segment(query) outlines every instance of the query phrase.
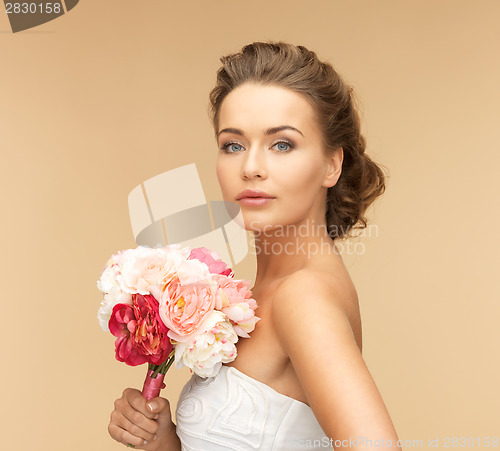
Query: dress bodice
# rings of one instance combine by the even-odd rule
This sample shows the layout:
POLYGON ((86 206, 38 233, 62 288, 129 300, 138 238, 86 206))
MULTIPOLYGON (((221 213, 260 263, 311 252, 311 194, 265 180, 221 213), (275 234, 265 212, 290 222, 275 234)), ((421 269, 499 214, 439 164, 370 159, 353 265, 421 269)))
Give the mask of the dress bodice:
POLYGON ((182 451, 216 451, 227 450, 244 451, 248 450, 281 451, 291 451, 313 449, 332 450, 330 439, 325 435, 312 410, 308 405, 278 392, 267 385, 250 377, 233 367, 223 365, 215 377, 203 378, 194 374, 184 387, 180 395, 176 410, 177 433, 182 443, 182 451))

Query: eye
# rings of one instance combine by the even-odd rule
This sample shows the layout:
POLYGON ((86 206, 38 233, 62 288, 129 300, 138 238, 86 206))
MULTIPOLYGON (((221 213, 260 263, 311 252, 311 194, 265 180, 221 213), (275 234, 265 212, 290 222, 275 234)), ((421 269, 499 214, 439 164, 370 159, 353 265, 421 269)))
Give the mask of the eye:
MULTIPOLYGON (((275 143, 272 147, 276 147, 277 145, 277 150, 281 153, 287 153, 296 146, 293 143, 289 141, 282 140, 275 143)), ((241 144, 234 142, 228 142, 220 148, 226 153, 235 153, 239 152, 245 148, 241 144)))
POLYGON ((282 153, 289 152, 294 146, 294 144, 290 142, 286 141, 280 141, 276 143, 275 143, 273 147, 277 146, 279 147, 277 147, 281 154, 282 153))
POLYGON ((221 147, 221 151, 222 150, 227 153, 234 153, 239 151, 244 148, 240 144, 233 142, 228 142, 221 147), (237 148, 235 151, 227 150, 232 146, 237 146, 237 148))

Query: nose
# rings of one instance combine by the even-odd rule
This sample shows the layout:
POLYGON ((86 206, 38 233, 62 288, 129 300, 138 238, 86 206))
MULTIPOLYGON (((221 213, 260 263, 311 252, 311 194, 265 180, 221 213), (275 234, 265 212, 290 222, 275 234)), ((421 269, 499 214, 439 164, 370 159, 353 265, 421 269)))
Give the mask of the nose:
POLYGON ((253 147, 247 152, 243 161, 241 172, 242 178, 246 180, 254 178, 267 178, 267 170, 266 166, 265 157, 262 153, 257 147, 253 147))

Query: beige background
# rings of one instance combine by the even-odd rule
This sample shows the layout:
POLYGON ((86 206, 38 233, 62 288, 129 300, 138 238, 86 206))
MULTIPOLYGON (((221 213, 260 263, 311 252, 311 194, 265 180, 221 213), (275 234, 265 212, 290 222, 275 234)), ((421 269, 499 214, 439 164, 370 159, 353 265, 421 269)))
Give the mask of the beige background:
MULTIPOLYGON (((500 366, 499 357, 499 213, 497 196, 500 163, 499 142, 500 64, 498 59, 500 3, 496 0, 255 1, 236 1, 84 0, 67 15, 34 29, 12 34, 6 15, 0 14, 0 98, 2 249, 0 264, 2 295, 1 450, 124 450, 107 435, 107 424, 114 400, 126 386, 141 387, 146 367, 131 368, 114 360, 114 338, 100 329, 96 316, 101 297, 95 283, 107 258, 117 250, 135 247, 128 215, 127 196, 131 189, 148 178, 181 165, 196 162, 208 200, 222 199, 214 169, 217 148, 207 116, 208 94, 213 85, 221 56, 255 40, 283 40, 309 47, 328 60, 354 85, 362 101, 363 123, 372 157, 390 169, 387 192, 368 212, 372 223, 369 235, 358 242, 357 253, 345 251, 344 259, 359 292, 363 321, 364 357, 382 394, 401 440, 416 440, 439 439, 439 449, 445 449, 445 437, 474 437, 468 449, 480 449, 478 438, 500 434, 498 419, 500 366)), ((189 371, 170 371, 163 394, 175 405, 189 371)), ((235 268, 240 278, 253 278, 255 263, 250 257, 235 268)))

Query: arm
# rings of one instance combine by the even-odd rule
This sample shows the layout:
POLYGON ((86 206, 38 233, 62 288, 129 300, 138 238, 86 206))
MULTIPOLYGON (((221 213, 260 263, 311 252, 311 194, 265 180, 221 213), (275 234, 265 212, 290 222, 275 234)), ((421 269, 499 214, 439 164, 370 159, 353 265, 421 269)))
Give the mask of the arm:
POLYGON ((300 271, 289 278, 279 287, 273 299, 272 314, 275 329, 281 344, 288 355, 310 405, 322 429, 329 438, 344 444, 340 449, 358 450, 372 447, 357 441, 358 437, 365 439, 392 441, 392 449, 402 451, 397 445, 398 438, 387 409, 356 344, 349 321, 340 302, 344 293, 331 282, 326 281, 324 275, 308 271, 300 271))

